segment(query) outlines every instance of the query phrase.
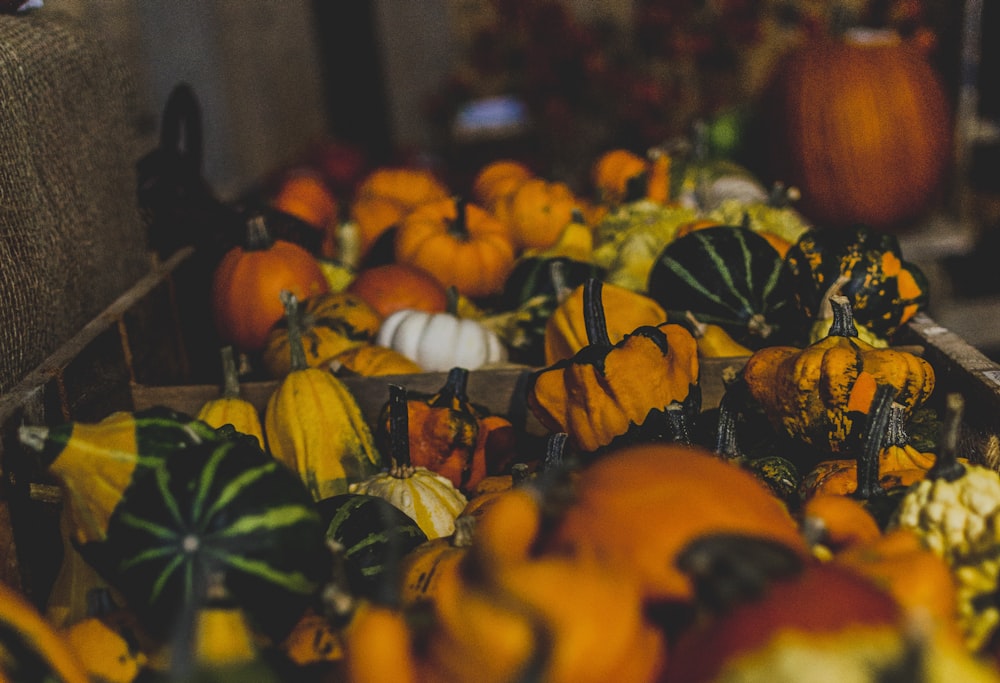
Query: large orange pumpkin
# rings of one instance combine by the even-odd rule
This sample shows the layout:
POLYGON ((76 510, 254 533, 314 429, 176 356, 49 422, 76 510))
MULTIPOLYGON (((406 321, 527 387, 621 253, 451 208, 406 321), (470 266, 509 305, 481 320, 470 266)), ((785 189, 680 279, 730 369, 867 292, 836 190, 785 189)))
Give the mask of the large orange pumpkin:
POLYGON ((279 296, 282 290, 290 290, 298 299, 305 299, 313 295, 329 291, 329 286, 317 258, 304 248, 286 240, 272 239, 263 216, 257 215, 248 220, 246 244, 229 249, 214 270, 211 288, 211 302, 214 321, 222 342, 233 346, 242 352, 254 352, 262 349, 272 326, 284 317, 284 308, 279 296))
POLYGON ((791 52, 775 73, 775 79, 765 99, 768 146, 774 179, 801 189, 800 210, 818 224, 841 226, 862 222, 881 229, 901 229, 928 208, 941 184, 951 159, 952 141, 951 111, 942 84, 922 51, 891 33, 849 32, 843 37, 814 40, 791 52))
POLYGON ((432 313, 438 313, 446 311, 448 300, 446 288, 434 277, 422 270, 402 263, 390 263, 362 269, 347 287, 347 291, 362 298, 384 318, 399 310, 414 309, 432 313))

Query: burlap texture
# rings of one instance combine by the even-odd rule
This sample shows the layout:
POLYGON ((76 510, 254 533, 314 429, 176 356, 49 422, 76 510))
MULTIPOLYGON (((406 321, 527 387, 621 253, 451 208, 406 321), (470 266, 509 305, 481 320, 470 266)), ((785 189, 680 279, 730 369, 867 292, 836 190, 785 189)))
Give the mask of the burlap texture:
POLYGON ((150 264, 143 226, 138 214, 134 165, 144 150, 137 126, 139 103, 132 73, 119 57, 108 53, 98 40, 72 18, 43 9, 23 15, 0 15, 0 394, 8 390, 146 272, 150 264))

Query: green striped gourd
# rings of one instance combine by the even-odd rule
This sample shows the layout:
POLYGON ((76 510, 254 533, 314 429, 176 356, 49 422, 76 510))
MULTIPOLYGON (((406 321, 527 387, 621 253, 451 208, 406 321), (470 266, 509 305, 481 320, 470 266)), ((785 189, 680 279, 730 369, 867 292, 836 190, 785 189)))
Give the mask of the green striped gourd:
POLYGON ((346 493, 319 501, 317 506, 326 528, 326 538, 341 547, 345 578, 353 595, 377 600, 385 580, 396 581, 395 575, 399 563, 410 551, 427 541, 427 536, 415 521, 401 510, 384 499, 374 495, 346 493))
POLYGON ((151 634, 162 637, 198 606, 206 576, 223 572, 226 587, 243 606, 254 623, 266 636, 279 637, 291 627, 317 592, 330 567, 320 518, 300 480, 247 437, 225 438, 202 422, 168 411, 158 409, 139 413, 118 412, 95 424, 71 422, 52 427, 22 427, 19 436, 23 445, 39 453, 45 466, 63 483, 73 541, 83 556, 124 598, 151 634))
POLYGON ((795 305, 792 280, 782 265, 782 258, 766 239, 746 227, 736 226, 715 226, 694 231, 673 241, 661 251, 649 275, 647 293, 672 315, 681 318, 688 309, 703 323, 720 325, 735 340, 752 349, 779 343, 793 343, 804 334, 805 325, 795 305))

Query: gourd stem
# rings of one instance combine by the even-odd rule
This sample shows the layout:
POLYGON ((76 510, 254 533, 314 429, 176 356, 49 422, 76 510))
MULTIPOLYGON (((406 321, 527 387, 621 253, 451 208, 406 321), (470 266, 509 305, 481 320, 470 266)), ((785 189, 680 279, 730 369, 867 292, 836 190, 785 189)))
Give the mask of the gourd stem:
POLYGON ((743 454, 739 447, 737 439, 737 411, 732 408, 733 396, 727 392, 720 401, 719 407, 716 444, 715 452, 726 460, 739 461, 743 459, 743 454))
POLYGON ((685 312, 685 319, 690 323, 692 335, 697 339, 703 338, 708 329, 707 325, 696 317, 693 312, 689 310, 685 312))
POLYGON ((556 301, 561 304, 572 291, 567 282, 565 262, 561 259, 553 259, 548 263, 549 276, 555 295, 556 301))
POLYGON ((468 200, 461 196, 456 196, 454 199, 456 214, 455 218, 450 222, 448 229, 448 233, 456 239, 464 241, 469 239, 467 210, 468 200))
POLYGON ((280 297, 285 313, 285 318, 288 328, 288 340, 290 351, 290 370, 295 371, 309 368, 302 339, 302 329, 299 311, 299 300, 290 290, 281 290, 280 297))
POLYGON ((906 407, 894 401, 890 406, 890 410, 884 446, 906 446, 909 442, 909 436, 905 429, 906 413, 906 407))
POLYGON ((840 294, 836 294, 828 298, 832 307, 833 321, 827 336, 858 337, 858 331, 853 318, 853 311, 848 298, 840 294))
POLYGON ((516 486, 528 480, 530 475, 530 466, 526 463, 516 463, 511 466, 511 474, 512 486, 516 486))
POLYGON ((400 385, 390 384, 388 409, 389 421, 389 446, 392 469, 407 469, 411 466, 410 454, 407 389, 400 385))
POLYGON ((769 338, 773 331, 773 327, 766 320, 763 314, 759 313, 754 313, 747 322, 747 330, 750 335, 763 339, 769 338))
POLYGON ((818 318, 822 320, 833 319, 833 308, 831 300, 833 296, 841 294, 841 287, 851 280, 847 275, 841 274, 830 286, 824 293, 818 312, 818 318))
POLYGON ((692 445, 691 432, 691 426, 683 405, 675 402, 667 406, 665 412, 666 418, 671 430, 672 438, 672 442, 684 445, 692 445))
POLYGON ((234 350, 231 345, 225 345, 220 350, 221 362, 223 375, 222 394, 223 398, 239 398, 241 394, 241 388, 239 380, 234 350))
POLYGON ((468 403, 467 387, 469 372, 468 368, 458 367, 453 367, 449 371, 444 385, 430 404, 434 407, 443 406, 448 406, 456 410, 461 410, 464 404, 468 403))
POLYGON ((584 286, 583 299, 583 311, 588 345, 611 346, 611 342, 608 333, 602 297, 603 282, 597 278, 589 278, 584 286))
POLYGON ((446 289, 446 304, 445 309, 448 314, 459 317, 458 313, 460 296, 457 287, 453 285, 449 285, 446 289))
POLYGON ((546 442, 546 449, 540 467, 541 472, 551 472, 564 466, 564 460, 565 450, 568 439, 568 434, 564 432, 558 432, 549 436, 546 442))
POLYGON ((886 440, 895 388, 889 384, 881 384, 876 389, 865 427, 864 441, 857 457, 857 487, 854 495, 861 500, 868 500, 885 493, 880 484, 880 453, 886 440))
POLYGON ((261 251, 269 249, 273 244, 274 241, 268 229, 265 217, 260 214, 256 214, 247 221, 244 249, 247 251, 261 251))
POLYGON ((946 396, 945 411, 942 422, 942 428, 934 464, 925 476, 930 479, 943 479, 947 481, 954 481, 962 477, 966 473, 966 468, 958 459, 958 451, 961 432, 961 424, 964 413, 964 400, 959 393, 951 393, 946 396))

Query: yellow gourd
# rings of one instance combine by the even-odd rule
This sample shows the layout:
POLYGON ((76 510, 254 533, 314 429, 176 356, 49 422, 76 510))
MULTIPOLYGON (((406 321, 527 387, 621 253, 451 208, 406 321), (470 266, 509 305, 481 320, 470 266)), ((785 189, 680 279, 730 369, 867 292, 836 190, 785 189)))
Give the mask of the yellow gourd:
POLYGON ((223 374, 223 380, 221 396, 206 402, 199 411, 196 417, 216 429, 230 423, 237 432, 254 436, 262 448, 265 442, 263 428, 257 408, 250 402, 242 398, 233 347, 228 345, 220 349, 223 374))
POLYGON ((292 369, 269 398, 265 411, 265 431, 270 451, 275 458, 298 473, 315 500, 321 500, 347 491, 348 485, 377 471, 380 460, 371 431, 364 419, 356 400, 344 384, 328 370, 307 366, 295 314, 298 301, 290 292, 283 292, 282 297, 288 318, 292 369))

